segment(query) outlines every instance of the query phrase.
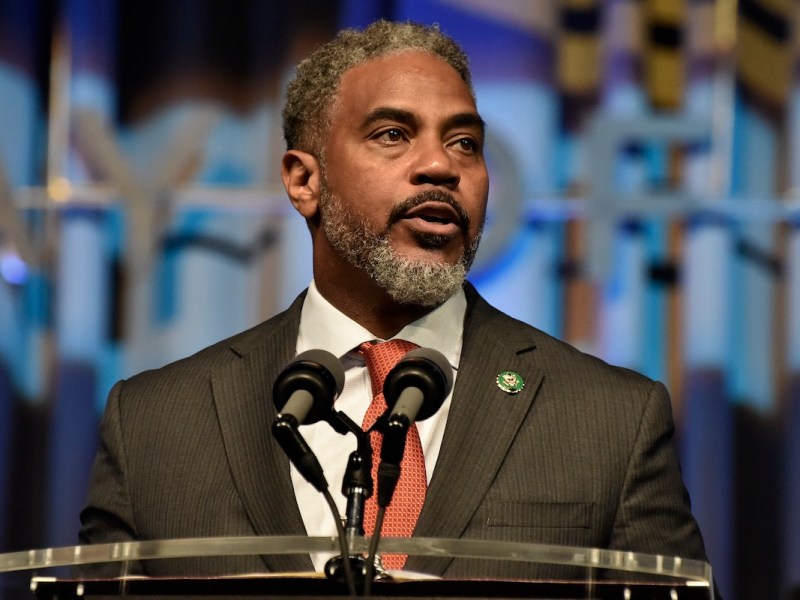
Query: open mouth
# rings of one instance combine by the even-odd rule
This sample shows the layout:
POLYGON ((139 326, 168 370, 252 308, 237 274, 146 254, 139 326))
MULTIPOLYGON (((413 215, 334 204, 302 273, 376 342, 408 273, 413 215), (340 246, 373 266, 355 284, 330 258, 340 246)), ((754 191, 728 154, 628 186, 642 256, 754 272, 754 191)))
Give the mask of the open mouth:
POLYGON ((420 218, 428 222, 435 223, 447 224, 452 221, 445 217, 441 217, 434 215, 420 215, 419 219, 420 218))
POLYGON ((456 227, 457 229, 461 224, 461 220, 454 208, 447 204, 439 202, 426 202, 407 211, 402 218, 406 220, 416 220, 421 221, 432 226, 456 227))
POLYGON ((407 229, 420 245, 426 248, 435 249, 440 249, 451 244, 458 239, 467 240, 469 236, 470 224, 470 217, 450 194, 441 190, 428 190, 402 202, 395 206, 389 219, 389 227, 393 224, 401 225, 407 229))

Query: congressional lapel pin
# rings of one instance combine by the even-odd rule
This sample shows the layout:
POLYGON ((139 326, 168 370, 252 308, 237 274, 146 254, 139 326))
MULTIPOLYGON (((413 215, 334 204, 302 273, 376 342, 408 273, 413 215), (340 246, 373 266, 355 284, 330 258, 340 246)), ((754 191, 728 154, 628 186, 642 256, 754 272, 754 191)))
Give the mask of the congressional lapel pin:
POLYGON ((511 371, 503 371, 497 375, 496 382, 499 388, 506 393, 513 395, 519 393, 524 387, 524 380, 518 373, 511 371))

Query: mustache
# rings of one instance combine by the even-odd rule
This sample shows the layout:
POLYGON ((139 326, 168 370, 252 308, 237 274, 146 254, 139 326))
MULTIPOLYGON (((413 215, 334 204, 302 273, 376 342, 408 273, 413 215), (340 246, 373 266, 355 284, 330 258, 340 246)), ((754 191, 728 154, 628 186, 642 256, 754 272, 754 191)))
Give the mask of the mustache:
POLYGON ((437 202, 444 203, 453 208, 458 217, 459 225, 465 235, 469 232, 471 219, 467 212, 461 205, 449 192, 438 189, 434 189, 421 192, 414 196, 408 198, 396 205, 391 212, 388 221, 387 228, 391 226, 403 218, 407 212, 416 207, 427 202, 437 202))

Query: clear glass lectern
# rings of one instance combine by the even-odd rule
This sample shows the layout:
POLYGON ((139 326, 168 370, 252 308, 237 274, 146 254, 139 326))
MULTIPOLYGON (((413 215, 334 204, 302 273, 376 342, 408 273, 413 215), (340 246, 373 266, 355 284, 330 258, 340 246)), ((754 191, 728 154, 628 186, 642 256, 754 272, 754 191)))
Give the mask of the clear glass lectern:
MULTIPOLYGON (((270 572, 262 557, 324 553, 337 556, 340 547, 336 538, 298 537, 230 537, 162 540, 54 548, 0 554, 0 600, 58 600, 124 597, 131 598, 294 598, 347 597, 351 593, 343 583, 313 572, 270 572), (232 565, 246 566, 246 570, 228 567, 232 565)), ((382 598, 497 598, 659 600, 714 600, 710 565, 706 563, 674 557, 586 548, 488 541, 421 538, 401 539, 381 539, 380 552, 407 554, 411 557, 426 557, 438 565, 463 565, 460 569, 443 569, 444 576, 408 571, 393 572, 371 584, 371 596, 382 598)), ((349 554, 366 556, 369 539, 357 538, 350 540, 349 554)))

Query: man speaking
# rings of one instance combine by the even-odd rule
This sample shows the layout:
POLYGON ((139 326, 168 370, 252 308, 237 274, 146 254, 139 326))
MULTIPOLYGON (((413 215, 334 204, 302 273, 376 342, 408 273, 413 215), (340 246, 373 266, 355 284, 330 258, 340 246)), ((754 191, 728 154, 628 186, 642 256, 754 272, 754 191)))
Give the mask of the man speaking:
MULTIPOLYGON (((385 407, 381 384, 386 372, 412 348, 441 351, 452 371, 453 389, 435 415, 410 427, 396 494, 386 514, 382 535, 463 538, 592 547, 706 559, 701 536, 691 512, 672 441, 671 405, 664 386, 633 372, 606 364, 490 307, 465 279, 477 249, 486 211, 489 183, 484 154, 484 124, 477 110, 464 51, 435 27, 380 21, 362 31, 346 30, 301 62, 288 90, 283 122, 287 149, 280 166, 290 202, 307 223, 313 243, 313 282, 285 313, 183 360, 118 383, 110 393, 79 539, 84 543, 210 536, 336 535, 335 523, 317 491, 296 472, 269 431, 276 414, 270 392, 281 370, 300 353, 318 348, 332 353, 344 368, 344 385, 334 407, 368 429, 385 407)), ((146 567, 147 574, 195 575, 263 571, 305 571, 323 568, 319 558, 288 556, 208 558, 171 563, 168 574, 156 561, 146 567)), ((520 577, 553 575, 537 565, 413 556, 388 566, 448 576, 520 577)), ((322 422, 302 428, 304 436, 323 466, 327 478, 338 486, 354 443, 322 422)), ((363 528, 371 534, 376 510, 367 502, 363 528)))

